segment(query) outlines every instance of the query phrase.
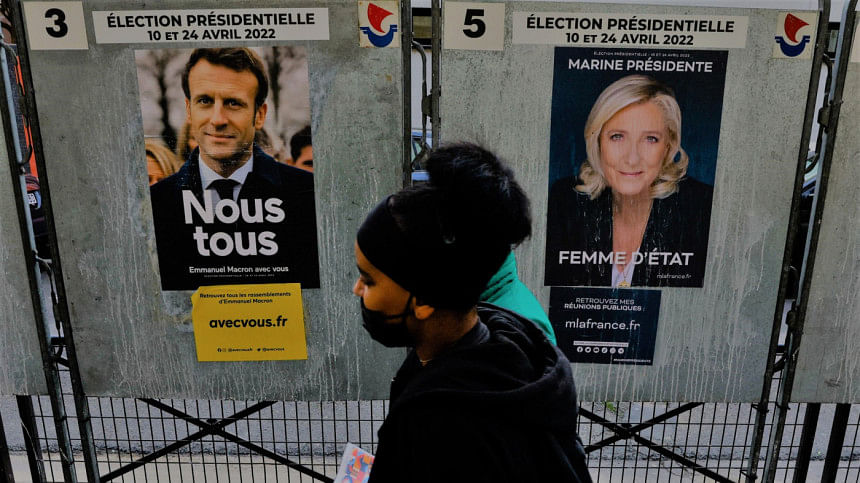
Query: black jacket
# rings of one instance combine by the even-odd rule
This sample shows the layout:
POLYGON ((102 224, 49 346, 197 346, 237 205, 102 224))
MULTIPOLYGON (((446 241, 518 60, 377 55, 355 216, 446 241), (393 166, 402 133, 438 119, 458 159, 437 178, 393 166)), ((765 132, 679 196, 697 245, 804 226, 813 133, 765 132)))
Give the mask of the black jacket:
MULTIPOLYGON (((319 288, 319 281, 313 175, 302 170, 279 163, 264 153, 255 144, 253 170, 249 173, 239 193, 237 202, 248 201, 253 216, 256 200, 280 199, 284 220, 277 222, 247 222, 241 217, 234 223, 206 223, 194 212, 194 223, 185 223, 182 192, 189 191, 203 204, 201 178, 200 180, 198 150, 194 150, 179 171, 155 184, 150 189, 161 279, 163 290, 193 290, 202 285, 241 283, 273 283, 300 282, 303 288, 319 288), (209 237, 216 233, 225 233, 235 241, 238 236, 244 249, 249 249, 253 242, 259 252, 255 255, 239 255, 236 250, 220 256, 210 250, 208 255, 201 254, 194 236, 197 226, 209 237), (270 255, 261 254, 260 234, 271 231, 278 252, 270 255), (214 268, 215 272, 189 273, 191 268, 214 268)), ((207 239, 203 247, 209 250, 211 241, 207 239)), ((264 207, 263 213, 270 214, 264 207)))
MULTIPOLYGON (((689 253, 694 255, 679 259, 688 263, 684 265, 666 263, 671 258, 655 257, 657 264, 643 263, 636 265, 631 286, 701 287, 705 270, 713 188, 689 177, 679 181, 677 192, 663 199, 654 199, 651 214, 646 226, 640 252, 689 253)), ((554 286, 610 286, 613 266, 609 264, 571 264, 568 259, 559 263, 559 251, 582 251, 588 253, 612 251, 612 191, 607 187, 595 201, 574 188, 581 181, 574 176, 558 180, 551 188, 548 202, 545 285, 554 286)))
POLYGON ((398 482, 570 482, 591 481, 586 466, 584 451, 577 435, 577 400, 569 362, 536 325, 514 313, 489 304, 480 304, 478 312, 481 322, 452 348, 422 367, 413 350, 407 357, 392 383, 389 414, 379 431, 379 443, 370 478, 371 483, 398 482))

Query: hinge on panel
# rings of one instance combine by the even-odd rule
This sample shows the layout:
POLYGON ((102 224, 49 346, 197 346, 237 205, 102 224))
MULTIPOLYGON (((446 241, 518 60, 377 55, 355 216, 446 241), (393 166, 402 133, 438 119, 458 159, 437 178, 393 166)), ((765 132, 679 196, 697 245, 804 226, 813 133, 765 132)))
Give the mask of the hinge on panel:
POLYGON ((829 125, 829 120, 831 109, 830 104, 826 103, 819 109, 817 117, 818 122, 819 126, 820 124, 826 131, 829 125))

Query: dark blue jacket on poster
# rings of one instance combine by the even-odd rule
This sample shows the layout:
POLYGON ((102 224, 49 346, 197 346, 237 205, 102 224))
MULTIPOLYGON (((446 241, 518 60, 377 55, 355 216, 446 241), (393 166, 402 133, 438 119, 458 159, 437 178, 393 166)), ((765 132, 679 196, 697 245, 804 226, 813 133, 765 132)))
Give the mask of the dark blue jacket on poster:
MULTIPOLYGON (((692 253, 692 256, 678 259, 689 263, 683 265, 663 263, 672 260, 661 255, 654 258, 657 264, 643 263, 637 265, 633 271, 632 286, 702 287, 707 253, 713 187, 690 178, 684 178, 678 184, 678 191, 663 199, 654 199, 640 249, 640 253, 692 253)), ((570 264, 569 258, 559 264, 559 251, 605 252, 612 252, 612 191, 608 186, 596 199, 591 200, 588 195, 574 190, 581 181, 576 176, 557 180, 551 187, 548 201, 545 286, 611 286, 613 264, 570 264)))
POLYGON ((313 175, 305 171, 279 163, 254 145, 253 166, 239 192, 237 205, 246 207, 245 213, 232 223, 225 223, 216 219, 211 223, 205 223, 194 209, 193 223, 186 223, 182 191, 190 191, 202 207, 204 203, 200 176, 198 150, 194 150, 179 171, 155 184, 150 189, 160 271, 163 290, 193 290, 202 285, 245 283, 275 283, 298 282, 305 288, 319 288, 318 256, 313 175))

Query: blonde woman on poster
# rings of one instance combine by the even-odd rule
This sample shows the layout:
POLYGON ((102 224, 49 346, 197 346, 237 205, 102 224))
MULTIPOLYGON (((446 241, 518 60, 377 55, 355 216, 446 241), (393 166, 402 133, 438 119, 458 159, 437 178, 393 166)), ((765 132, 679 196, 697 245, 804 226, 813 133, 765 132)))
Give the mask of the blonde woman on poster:
POLYGON ((696 257, 703 257, 707 248, 708 226, 712 187, 686 176, 689 158, 682 146, 681 132, 682 114, 671 88, 646 75, 628 75, 614 82, 604 89, 592 107, 585 124, 584 134, 587 157, 581 164, 578 176, 563 178, 555 182, 550 190, 547 247, 547 280, 556 279, 572 282, 552 284, 624 287, 637 286, 688 286, 702 281, 704 266, 696 257), (548 263, 551 256, 558 256, 558 264, 548 263))

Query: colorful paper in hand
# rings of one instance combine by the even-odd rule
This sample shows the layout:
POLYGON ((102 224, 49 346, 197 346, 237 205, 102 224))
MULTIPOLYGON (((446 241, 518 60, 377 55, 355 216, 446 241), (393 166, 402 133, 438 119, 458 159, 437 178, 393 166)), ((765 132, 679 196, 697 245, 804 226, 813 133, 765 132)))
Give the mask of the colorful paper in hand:
POLYGON ((368 481, 371 469, 374 459, 374 455, 351 443, 347 443, 341 462, 339 471, 334 481, 336 483, 364 483, 368 481))

